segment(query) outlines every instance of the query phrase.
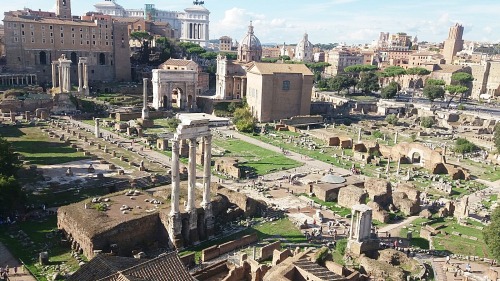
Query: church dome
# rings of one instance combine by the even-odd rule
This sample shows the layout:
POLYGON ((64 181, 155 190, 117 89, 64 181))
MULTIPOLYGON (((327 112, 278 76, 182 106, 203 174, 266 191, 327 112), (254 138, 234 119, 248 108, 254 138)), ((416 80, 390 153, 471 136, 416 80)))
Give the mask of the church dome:
POLYGON ((295 60, 301 61, 308 62, 312 61, 313 55, 313 45, 308 39, 308 35, 309 34, 305 33, 302 40, 297 44, 295 51, 295 60))
POLYGON ((261 44, 259 40, 254 34, 252 23, 250 23, 248 31, 245 37, 241 40, 240 45, 241 48, 245 48, 248 50, 262 50, 262 48, 261 44))

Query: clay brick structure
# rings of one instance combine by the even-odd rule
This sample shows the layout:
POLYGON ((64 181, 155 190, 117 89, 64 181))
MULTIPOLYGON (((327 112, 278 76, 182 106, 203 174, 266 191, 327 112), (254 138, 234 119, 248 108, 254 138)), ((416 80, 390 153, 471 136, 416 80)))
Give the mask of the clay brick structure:
POLYGON ((313 187, 311 191, 316 195, 316 197, 324 201, 336 201, 339 195, 340 190, 345 187, 351 185, 359 187, 363 187, 364 181, 356 176, 351 175, 344 177, 338 177, 344 180, 343 182, 339 182, 337 183, 325 181, 324 180, 327 176, 323 177, 319 182, 309 185, 313 187))
POLYGON ((369 196, 370 200, 376 202, 385 208, 391 203, 391 199, 392 191, 390 183, 383 179, 370 178, 365 181, 364 187, 369 196))
POLYGON ((240 166, 239 160, 235 158, 225 157, 223 158, 215 158, 214 165, 214 170, 221 173, 226 174, 234 178, 238 179, 243 177, 242 169, 240 166))

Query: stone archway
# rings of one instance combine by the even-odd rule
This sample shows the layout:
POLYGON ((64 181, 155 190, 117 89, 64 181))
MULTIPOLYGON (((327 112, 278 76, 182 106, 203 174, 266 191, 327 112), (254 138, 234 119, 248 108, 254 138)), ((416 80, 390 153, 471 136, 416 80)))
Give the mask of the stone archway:
POLYGON ((412 164, 421 164, 422 157, 419 152, 415 151, 411 154, 411 156, 410 160, 412 164))
POLYGON ((188 95, 187 98, 187 108, 190 109, 193 107, 193 99, 192 95, 188 95))
POLYGON ((168 95, 163 95, 163 100, 162 107, 166 109, 169 109, 170 105, 170 101, 169 100, 168 95))
POLYGON ((182 109, 183 107, 182 101, 183 91, 182 89, 177 87, 173 89, 171 95, 172 99, 171 101, 172 107, 182 109))

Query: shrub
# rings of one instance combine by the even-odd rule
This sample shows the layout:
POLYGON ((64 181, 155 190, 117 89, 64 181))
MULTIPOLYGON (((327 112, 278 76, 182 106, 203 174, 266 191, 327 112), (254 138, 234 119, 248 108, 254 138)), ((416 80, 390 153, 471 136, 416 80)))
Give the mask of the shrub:
POLYGON ((425 128, 431 128, 434 124, 434 118, 432 117, 422 117, 421 120, 421 126, 425 128))
POLYGON ((378 131, 375 131, 371 134, 376 138, 381 138, 379 139, 383 138, 383 135, 385 135, 381 132, 377 130, 378 131))
POLYGON ((347 246, 347 239, 340 239, 342 240, 338 240, 336 244, 336 251, 343 256, 345 253, 347 246))
POLYGON ((479 148, 473 143, 464 138, 458 138, 455 143, 455 147, 454 148, 455 152, 464 154, 465 153, 469 153, 478 150, 479 148))
POLYGON ((319 265, 324 265, 324 264, 330 254, 329 251, 330 250, 326 247, 322 247, 321 249, 317 251, 315 255, 315 259, 316 263, 321 264, 319 265))
POLYGON ((392 125, 397 125, 399 120, 397 116, 395 114, 391 114, 387 116, 386 115, 385 121, 392 125))
POLYGON ((465 105, 461 104, 459 104, 457 108, 459 110, 465 110, 466 109, 465 105))

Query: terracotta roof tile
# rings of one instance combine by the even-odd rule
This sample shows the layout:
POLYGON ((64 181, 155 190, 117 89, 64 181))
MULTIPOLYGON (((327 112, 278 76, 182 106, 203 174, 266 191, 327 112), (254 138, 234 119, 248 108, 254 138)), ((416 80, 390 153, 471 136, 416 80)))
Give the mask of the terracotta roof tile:
POLYGON ((249 72, 255 71, 261 74, 285 73, 300 73, 306 75, 313 75, 313 73, 309 70, 305 64, 292 64, 272 63, 268 63, 254 62, 253 65, 249 68, 249 72))

